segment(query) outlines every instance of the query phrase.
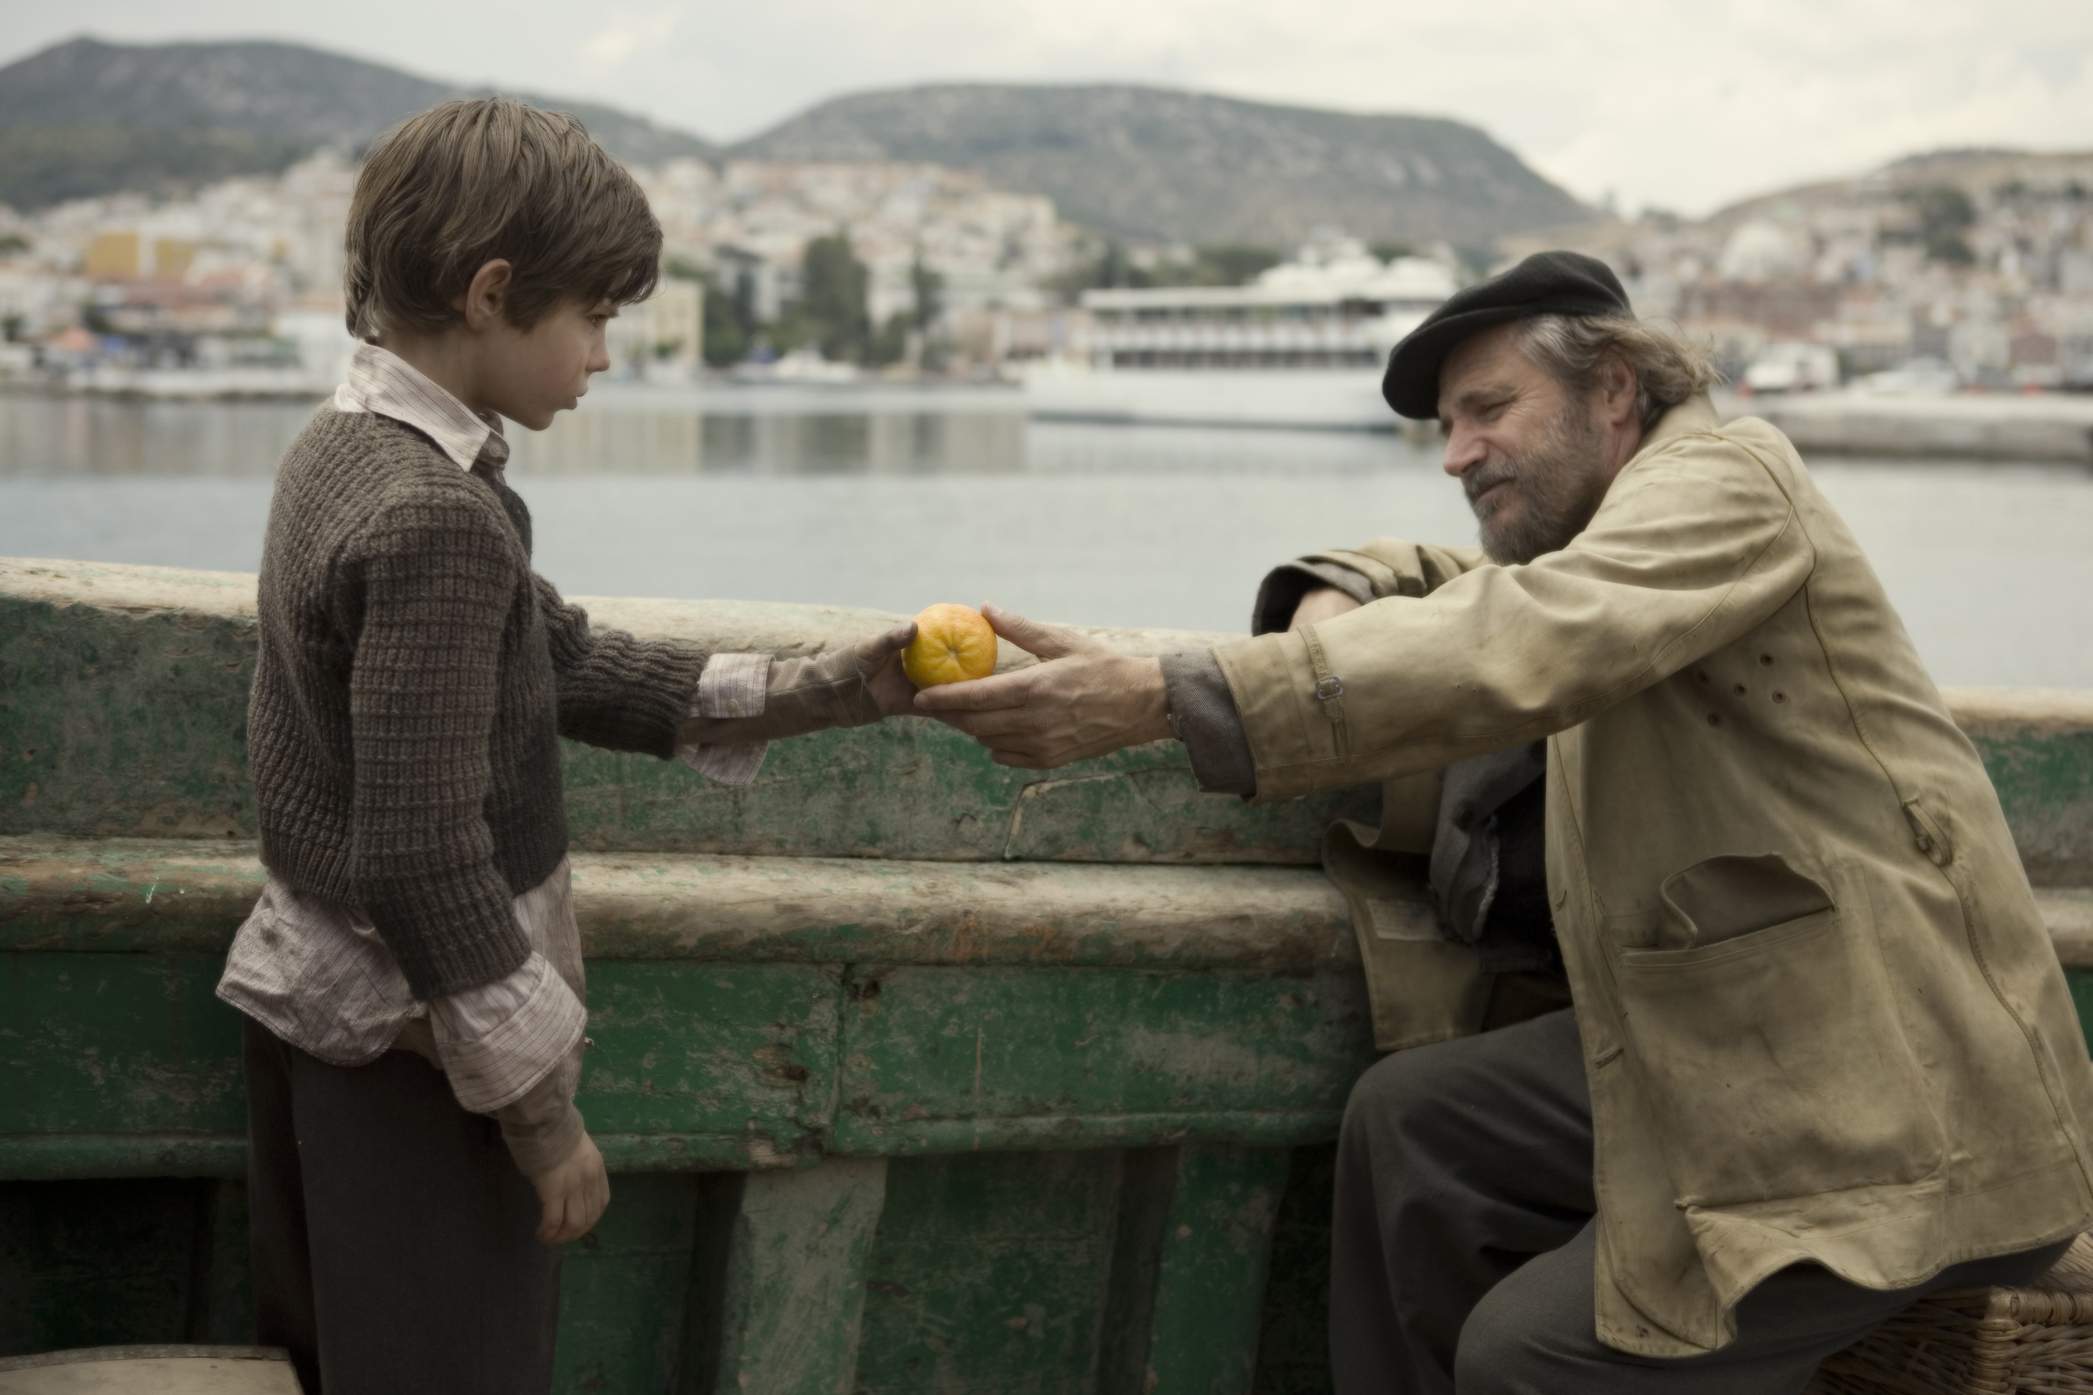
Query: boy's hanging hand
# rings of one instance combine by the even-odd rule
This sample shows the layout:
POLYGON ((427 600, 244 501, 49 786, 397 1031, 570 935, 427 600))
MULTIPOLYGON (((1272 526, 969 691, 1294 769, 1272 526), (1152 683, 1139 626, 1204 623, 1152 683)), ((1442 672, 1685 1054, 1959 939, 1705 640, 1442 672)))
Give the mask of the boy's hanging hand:
POLYGON ((542 1203, 542 1214, 536 1237, 545 1244, 562 1244, 581 1238, 593 1228, 607 1207, 610 1191, 607 1171, 600 1153, 592 1138, 584 1131, 566 1159, 531 1179, 542 1203))

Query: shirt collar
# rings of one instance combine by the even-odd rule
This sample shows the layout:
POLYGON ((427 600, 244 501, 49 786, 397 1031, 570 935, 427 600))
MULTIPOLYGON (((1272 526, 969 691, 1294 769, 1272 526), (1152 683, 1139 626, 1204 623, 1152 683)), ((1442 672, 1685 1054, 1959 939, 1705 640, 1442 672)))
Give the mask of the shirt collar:
POLYGON ((496 467, 505 464, 509 451, 498 416, 475 414, 458 398, 396 354, 374 343, 359 343, 352 354, 346 380, 337 389, 332 405, 341 412, 369 412, 392 419, 426 433, 459 468, 470 470, 483 455, 496 467))

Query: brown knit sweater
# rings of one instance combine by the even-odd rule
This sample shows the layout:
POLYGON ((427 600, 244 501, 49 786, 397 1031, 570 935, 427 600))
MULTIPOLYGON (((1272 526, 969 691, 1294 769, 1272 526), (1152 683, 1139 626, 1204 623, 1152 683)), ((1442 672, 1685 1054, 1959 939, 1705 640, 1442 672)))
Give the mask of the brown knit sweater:
POLYGON ((566 849, 558 736, 668 757, 705 663, 702 653, 590 628, 586 616, 531 571, 529 512, 487 455, 465 472, 418 431, 384 416, 321 409, 284 458, 275 486, 258 586, 260 642, 246 734, 266 866, 294 888, 365 912, 423 1000, 502 978, 530 953, 510 903, 556 868, 566 849))

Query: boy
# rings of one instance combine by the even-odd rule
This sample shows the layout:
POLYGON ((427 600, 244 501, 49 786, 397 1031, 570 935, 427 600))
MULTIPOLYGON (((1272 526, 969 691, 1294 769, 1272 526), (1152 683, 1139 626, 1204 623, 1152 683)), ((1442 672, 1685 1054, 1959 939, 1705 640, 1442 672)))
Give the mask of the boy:
POLYGON ((545 1392, 551 1383, 559 1244, 586 1233, 609 1200, 605 1166, 574 1105, 586 1013, 561 799, 558 737, 685 760, 718 779, 753 780, 766 740, 904 711, 912 691, 896 660, 913 627, 807 660, 712 654, 597 630, 530 568, 530 514, 505 481, 502 417, 542 430, 606 366, 604 323, 654 285, 662 236, 638 186, 571 118, 493 99, 447 103, 410 120, 374 149, 357 179, 346 240, 347 321, 359 343, 347 380, 287 452, 277 480, 259 577, 259 651, 247 730, 268 886, 231 948, 219 995, 245 1014, 253 1262, 261 1340, 289 1348, 307 1392, 545 1392))

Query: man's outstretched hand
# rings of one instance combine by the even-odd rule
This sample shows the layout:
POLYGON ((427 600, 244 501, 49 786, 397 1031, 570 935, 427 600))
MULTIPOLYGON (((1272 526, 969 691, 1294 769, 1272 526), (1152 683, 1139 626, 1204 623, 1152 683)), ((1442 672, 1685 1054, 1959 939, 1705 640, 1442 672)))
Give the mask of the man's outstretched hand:
POLYGON ((939 719, 982 742, 999 765, 1046 770, 1129 746, 1170 737, 1163 673, 1159 659, 1124 656, 1081 634, 984 606, 981 612, 1000 637, 1042 660, 1033 667, 985 678, 924 689, 913 700, 916 712, 939 719))

